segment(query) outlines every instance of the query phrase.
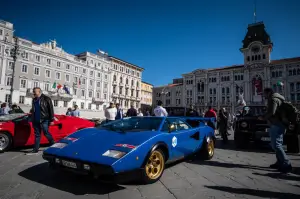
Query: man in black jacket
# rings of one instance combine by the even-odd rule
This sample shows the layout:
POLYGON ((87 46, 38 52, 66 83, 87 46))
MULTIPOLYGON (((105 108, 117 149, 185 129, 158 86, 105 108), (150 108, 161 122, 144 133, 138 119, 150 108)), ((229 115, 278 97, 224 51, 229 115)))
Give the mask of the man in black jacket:
POLYGON ((32 122, 34 130, 35 136, 35 143, 33 151, 28 154, 37 154, 40 146, 41 132, 42 131, 48 140, 50 144, 54 144, 54 140, 52 136, 49 132, 49 125, 53 122, 54 118, 54 113, 52 101, 48 96, 44 95, 39 87, 34 87, 33 92, 34 97, 32 101, 32 111, 31 109, 32 117, 32 122))

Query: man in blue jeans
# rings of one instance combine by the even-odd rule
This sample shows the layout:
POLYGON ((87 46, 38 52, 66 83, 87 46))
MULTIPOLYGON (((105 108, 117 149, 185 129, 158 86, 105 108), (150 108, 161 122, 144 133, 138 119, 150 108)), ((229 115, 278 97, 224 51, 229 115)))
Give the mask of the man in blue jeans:
POLYGON ((276 154, 276 158, 277 160, 275 164, 270 165, 271 168, 277 169, 283 173, 287 173, 291 171, 292 167, 290 162, 282 146, 283 144, 283 137, 285 133, 286 129, 282 121, 281 115, 278 110, 278 109, 282 104, 282 102, 286 100, 285 99, 281 94, 275 93, 274 92, 271 88, 265 88, 264 91, 264 96, 266 100, 267 98, 267 112, 263 117, 259 117, 260 120, 268 120, 270 124, 269 132, 271 140, 271 145, 276 154))
POLYGON ((34 97, 32 101, 32 107, 31 111, 32 115, 32 122, 34 130, 35 136, 35 142, 34 149, 29 153, 27 155, 33 154, 37 154, 40 146, 41 132, 42 131, 48 140, 50 144, 54 144, 54 140, 52 136, 49 132, 49 125, 53 122, 54 118, 54 113, 52 101, 48 96, 44 95, 39 87, 34 87, 33 92, 34 97))

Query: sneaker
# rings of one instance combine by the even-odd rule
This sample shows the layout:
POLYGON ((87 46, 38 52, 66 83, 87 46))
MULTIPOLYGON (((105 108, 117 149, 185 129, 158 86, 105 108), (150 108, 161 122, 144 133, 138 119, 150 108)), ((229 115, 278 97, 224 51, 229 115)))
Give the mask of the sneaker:
POLYGON ((278 170, 283 173, 288 173, 292 171, 292 166, 290 165, 286 166, 284 166, 279 168, 278 170))
POLYGON ((279 163, 277 162, 275 163, 270 165, 269 167, 273 169, 279 169, 279 163))
POLYGON ((25 154, 28 155, 37 155, 38 153, 38 151, 37 150, 33 150, 25 154))

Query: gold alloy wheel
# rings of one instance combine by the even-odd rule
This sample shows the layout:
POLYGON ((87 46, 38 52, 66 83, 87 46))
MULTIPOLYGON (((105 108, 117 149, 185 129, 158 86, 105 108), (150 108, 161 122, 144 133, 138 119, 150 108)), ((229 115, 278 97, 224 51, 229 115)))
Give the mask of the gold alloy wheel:
POLYGON ((214 154, 214 141, 210 139, 208 143, 207 144, 207 148, 209 157, 212 157, 214 154))
POLYGON ((164 158, 163 154, 159 151, 156 151, 156 150, 152 152, 147 162, 145 168, 146 174, 150 180, 155 180, 160 177, 164 169, 165 164, 164 162, 164 158))

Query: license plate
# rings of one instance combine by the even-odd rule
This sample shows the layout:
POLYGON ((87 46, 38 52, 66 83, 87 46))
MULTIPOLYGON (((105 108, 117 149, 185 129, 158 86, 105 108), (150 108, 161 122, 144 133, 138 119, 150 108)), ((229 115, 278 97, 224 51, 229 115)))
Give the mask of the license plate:
POLYGON ((262 137, 261 140, 264 141, 271 141, 270 137, 262 137))
POLYGON ((77 167, 76 163, 68 161, 62 160, 63 167, 64 166, 71 168, 77 168, 77 167))

